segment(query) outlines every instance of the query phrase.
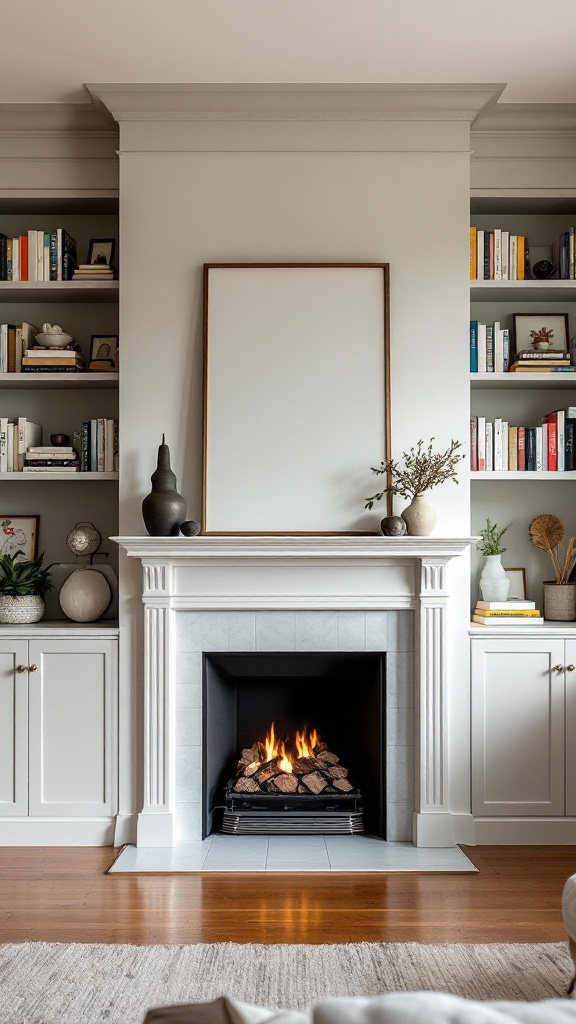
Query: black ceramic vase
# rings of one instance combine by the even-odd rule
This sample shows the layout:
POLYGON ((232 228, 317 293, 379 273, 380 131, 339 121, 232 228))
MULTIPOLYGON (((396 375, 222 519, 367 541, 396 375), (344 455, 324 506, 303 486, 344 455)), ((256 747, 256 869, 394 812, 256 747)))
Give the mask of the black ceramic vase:
POLYGON ((149 535, 154 536, 178 536, 180 525, 186 518, 186 499, 176 491, 176 477, 170 466, 170 453, 163 434, 162 444, 158 448, 157 468, 151 476, 152 490, 144 499, 142 503, 142 512, 144 523, 149 535))

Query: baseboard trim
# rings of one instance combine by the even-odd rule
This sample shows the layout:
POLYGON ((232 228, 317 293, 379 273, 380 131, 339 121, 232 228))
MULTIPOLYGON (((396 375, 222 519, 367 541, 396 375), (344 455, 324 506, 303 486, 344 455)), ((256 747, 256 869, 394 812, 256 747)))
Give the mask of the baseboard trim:
POLYGON ((549 818, 543 819, 529 818, 525 819, 517 818, 512 819, 474 818, 474 824, 475 844, 480 845, 571 845, 576 843, 576 818, 549 818))
POLYGON ((0 846, 112 846, 114 842, 115 817, 88 819, 26 818, 5 818, 0 821, 0 846))

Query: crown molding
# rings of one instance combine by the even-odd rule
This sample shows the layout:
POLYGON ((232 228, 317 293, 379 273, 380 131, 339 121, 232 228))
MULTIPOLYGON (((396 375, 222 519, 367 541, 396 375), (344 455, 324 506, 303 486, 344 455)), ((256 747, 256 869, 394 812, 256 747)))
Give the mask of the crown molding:
POLYGON ((280 122, 357 121, 474 121, 481 110, 497 101, 504 88, 503 84, 337 84, 163 84, 87 84, 90 94, 110 111, 116 121, 205 121, 251 122, 274 121, 280 122))
POLYGON ((0 103, 0 134, 5 135, 36 136, 71 135, 78 137, 84 134, 90 137, 100 136, 117 137, 118 129, 108 109, 100 101, 87 95, 86 103, 0 103))
POLYGON ((472 135, 507 133, 567 133, 573 135, 576 131, 576 104, 506 104, 498 103, 480 111, 472 126, 472 135))

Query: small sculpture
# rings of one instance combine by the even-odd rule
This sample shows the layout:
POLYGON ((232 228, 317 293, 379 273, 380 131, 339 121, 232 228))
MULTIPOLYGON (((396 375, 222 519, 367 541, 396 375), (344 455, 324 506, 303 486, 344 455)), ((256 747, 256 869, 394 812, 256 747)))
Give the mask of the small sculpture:
POLYGON ((79 522, 73 528, 67 536, 66 541, 67 546, 72 553, 77 556, 93 555, 99 548, 101 541, 101 535, 91 522, 79 522))
POLYGON ((180 525, 186 514, 186 499, 176 491, 176 477, 170 466, 170 452, 163 435, 161 444, 158 449, 157 467, 151 476, 152 490, 142 501, 142 513, 146 529, 151 536, 178 536, 180 529, 180 525))
POLYGON ((399 516, 390 516, 384 518, 381 522, 381 532, 383 536, 393 537, 397 537, 405 535, 407 531, 407 527, 405 521, 399 516))
POLYGON ((201 526, 199 522, 195 521, 186 521, 180 524, 180 530, 181 534, 187 537, 192 537, 197 536, 200 532, 201 526))
POLYGON ((556 269, 550 261, 546 260, 540 260, 532 266, 532 271, 534 278, 543 280, 552 278, 556 274, 556 269))

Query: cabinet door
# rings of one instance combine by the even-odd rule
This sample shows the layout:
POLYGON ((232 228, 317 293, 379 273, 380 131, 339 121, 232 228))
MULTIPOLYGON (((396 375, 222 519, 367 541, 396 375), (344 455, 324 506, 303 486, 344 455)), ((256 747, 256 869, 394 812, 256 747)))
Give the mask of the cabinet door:
POLYGON ((568 640, 565 644, 566 684, 566 698, 565 702, 566 712, 566 772, 565 776, 566 796, 566 816, 576 816, 576 641, 568 640))
POLYGON ((116 641, 101 639, 63 639, 29 641, 30 678, 30 705, 29 812, 31 816, 85 816, 94 817, 112 815, 116 809, 117 686, 116 641))
POLYGON ((0 640, 0 816, 25 816, 28 812, 28 671, 18 673, 17 666, 27 666, 28 644, 26 640, 0 640))
POLYGON ((478 816, 564 816, 564 644, 563 640, 527 639, 472 640, 472 812, 478 816))

